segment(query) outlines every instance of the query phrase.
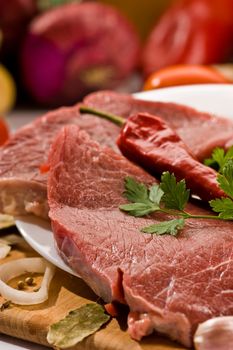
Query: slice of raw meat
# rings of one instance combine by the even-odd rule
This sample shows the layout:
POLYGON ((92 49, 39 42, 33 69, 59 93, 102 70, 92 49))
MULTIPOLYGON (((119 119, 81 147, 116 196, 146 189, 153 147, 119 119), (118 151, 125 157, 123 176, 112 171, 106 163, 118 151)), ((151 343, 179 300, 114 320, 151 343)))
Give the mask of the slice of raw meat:
POLYGON ((0 149, 0 212, 7 213, 13 215, 20 215, 30 213, 46 218, 48 213, 47 200, 47 174, 40 171, 40 166, 47 162, 49 148, 55 136, 62 126, 69 124, 75 124, 86 130, 91 136, 102 144, 106 144, 116 149, 115 140, 119 131, 116 126, 109 127, 109 123, 98 118, 86 115, 79 115, 79 105, 69 108, 62 108, 49 113, 22 128, 14 134, 6 145, 0 149))
MULTIPOLYGON (((61 127, 67 124, 76 124, 89 133, 92 138, 104 145, 109 145, 116 150, 115 141, 120 129, 106 120, 101 120, 97 117, 86 115, 79 116, 78 106, 60 109, 49 113, 16 132, 5 146, 0 149, 0 212, 15 215, 33 213, 39 216, 47 217, 47 203, 46 192, 47 174, 39 172, 40 166, 47 162, 48 150, 54 137, 61 127)), ((142 111, 158 115, 166 120, 198 158, 205 158, 216 145, 227 146, 231 144, 233 132, 233 123, 228 120, 212 117, 207 114, 200 113, 184 106, 157 102, 145 102, 133 99, 130 95, 123 95, 111 92, 104 92, 93 94, 86 98, 85 103, 126 117, 133 113, 142 111)))
POLYGON ((146 112, 161 117, 174 129, 184 142, 191 150, 196 157, 201 161, 209 156, 212 150, 217 146, 221 147, 228 148, 233 144, 233 124, 230 120, 210 115, 210 114, 199 112, 189 107, 178 105, 173 103, 151 102, 133 99, 130 95, 117 94, 117 93, 107 91, 105 92, 99 92, 88 95, 84 100, 84 104, 124 117, 141 112, 146 112))
MULTIPOLYGON (((229 222, 205 220, 189 220, 178 238, 167 235, 161 236, 140 233, 140 228, 164 219, 163 214, 144 218, 134 218, 120 211, 117 206, 125 202, 122 193, 124 189, 123 181, 126 176, 132 176, 141 181, 148 183, 154 182, 154 179, 142 170, 108 148, 102 148, 84 132, 75 127, 67 126, 58 135, 51 149, 50 156, 51 167, 48 183, 49 214, 58 248, 62 257, 92 288, 99 295, 107 302, 114 300, 128 303, 130 310, 128 321, 129 331, 132 337, 139 340, 143 336, 151 333, 154 329, 169 336, 187 346, 191 346, 193 333, 200 322, 219 315, 233 315, 233 284, 232 280, 233 266, 233 224, 229 222)), ((204 210, 189 204, 188 210, 194 213, 208 213, 204 210)))

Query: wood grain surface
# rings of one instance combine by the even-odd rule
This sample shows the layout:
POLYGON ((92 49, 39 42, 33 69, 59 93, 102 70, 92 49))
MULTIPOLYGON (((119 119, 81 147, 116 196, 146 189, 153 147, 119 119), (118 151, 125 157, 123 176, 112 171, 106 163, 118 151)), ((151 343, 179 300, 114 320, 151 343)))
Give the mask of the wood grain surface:
MULTIPOLYGON (((49 346, 46 340, 47 331, 49 326, 66 316, 68 312, 90 301, 96 301, 99 299, 82 280, 58 269, 57 269, 51 284, 50 288, 48 301, 35 306, 22 306, 12 305, 8 308, 0 312, 0 332, 18 338, 49 346)), ((103 328, 71 349, 82 350, 177 350, 185 349, 183 347, 171 342, 156 334, 144 338, 141 342, 137 342, 131 339, 127 332, 126 320, 127 312, 123 310, 117 319, 113 319, 103 328)), ((8 257, 0 263, 12 260, 16 260, 28 256, 37 256, 37 253, 30 248, 24 240, 11 251, 8 257)), ((0 296, 0 304, 4 301, 0 296)), ((12 281, 13 286, 17 281, 12 281)))

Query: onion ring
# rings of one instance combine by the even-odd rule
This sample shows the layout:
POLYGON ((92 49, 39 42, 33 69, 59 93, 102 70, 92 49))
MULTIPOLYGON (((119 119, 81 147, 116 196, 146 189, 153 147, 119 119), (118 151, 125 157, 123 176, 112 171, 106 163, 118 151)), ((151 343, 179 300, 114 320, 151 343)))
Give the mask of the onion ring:
POLYGON ((50 283, 54 275, 55 271, 55 267, 39 256, 34 258, 25 258, 11 261, 0 265, 0 294, 5 298, 16 304, 23 305, 32 305, 41 303, 48 299, 48 291, 50 283), (27 272, 36 273, 44 273, 43 279, 40 287, 37 292, 29 292, 18 290, 9 286, 7 283, 10 280, 27 272))

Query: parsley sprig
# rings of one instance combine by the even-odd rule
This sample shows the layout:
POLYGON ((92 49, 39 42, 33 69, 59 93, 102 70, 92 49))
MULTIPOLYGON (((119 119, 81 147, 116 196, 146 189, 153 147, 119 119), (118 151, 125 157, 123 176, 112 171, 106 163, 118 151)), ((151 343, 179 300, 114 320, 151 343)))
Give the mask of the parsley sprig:
POLYGON ((218 147, 214 149, 210 158, 204 160, 204 164, 215 169, 216 170, 220 173, 222 173, 224 167, 228 161, 229 160, 233 158, 233 147, 229 148, 225 153, 225 150, 222 148, 218 147))
POLYGON ((212 200, 209 202, 211 207, 214 212, 219 213, 218 217, 225 220, 233 220, 233 159, 229 159, 224 166, 221 174, 218 175, 217 180, 221 189, 227 194, 229 198, 224 198, 212 200))
POLYGON ((186 188, 185 180, 177 181, 174 174, 165 171, 162 175, 160 185, 154 184, 149 188, 144 184, 137 181, 131 177, 125 177, 125 190, 123 194, 128 200, 131 203, 120 205, 119 209, 126 212, 130 215, 137 217, 142 217, 155 212, 161 212, 177 217, 174 219, 160 222, 141 229, 142 232, 159 235, 168 234, 175 236, 177 236, 178 232, 184 228, 186 219, 192 219, 233 220, 233 159, 229 158, 224 164, 222 168, 222 174, 219 174, 217 178, 220 188, 225 192, 228 197, 212 200, 209 203, 213 211, 219 215, 194 215, 186 211, 185 208, 188 202, 190 195, 190 190, 186 188))

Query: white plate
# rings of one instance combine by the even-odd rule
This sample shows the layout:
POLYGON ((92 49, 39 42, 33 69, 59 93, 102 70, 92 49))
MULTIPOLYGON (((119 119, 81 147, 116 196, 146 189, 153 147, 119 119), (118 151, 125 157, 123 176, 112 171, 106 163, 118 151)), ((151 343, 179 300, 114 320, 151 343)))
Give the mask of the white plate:
POLYGON ((21 234, 31 247, 47 260, 61 269, 67 272, 77 276, 77 274, 68 266, 64 262, 59 255, 56 248, 55 243, 51 229, 50 222, 33 216, 26 216, 22 217, 16 218, 16 225, 21 234))
MULTIPOLYGON (((173 102, 187 105, 198 109, 204 111, 233 119, 233 86, 229 85, 192 85, 194 86, 176 87, 156 90, 135 94, 134 96, 140 99, 155 101, 173 102)), ((27 242, 40 254, 49 261, 60 268, 72 274, 76 275, 63 261, 58 254, 55 246, 52 232, 49 223, 46 222, 33 216, 34 217, 26 217, 16 220, 17 227, 27 242)))
POLYGON ((147 100, 156 101, 171 102, 183 104, 197 109, 204 112, 213 113, 216 115, 227 117, 233 120, 233 85, 211 84, 213 85, 206 84, 201 85, 195 85, 175 87, 153 90, 136 94, 134 96, 140 99, 147 100))

